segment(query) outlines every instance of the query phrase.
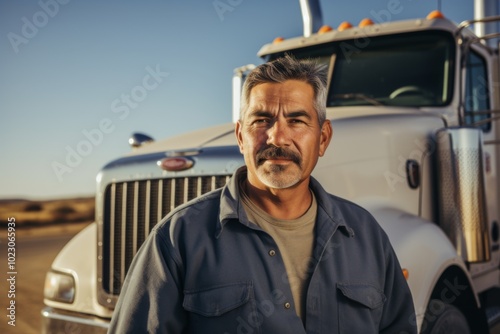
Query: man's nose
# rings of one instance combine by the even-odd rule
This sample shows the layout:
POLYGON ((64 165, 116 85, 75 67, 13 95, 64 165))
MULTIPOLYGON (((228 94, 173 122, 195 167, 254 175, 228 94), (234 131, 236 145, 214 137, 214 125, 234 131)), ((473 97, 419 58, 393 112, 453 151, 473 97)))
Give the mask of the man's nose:
POLYGON ((267 140, 267 145, 273 145, 277 147, 289 146, 290 140, 289 131, 286 120, 282 120, 278 119, 273 122, 267 132, 268 135, 267 140))

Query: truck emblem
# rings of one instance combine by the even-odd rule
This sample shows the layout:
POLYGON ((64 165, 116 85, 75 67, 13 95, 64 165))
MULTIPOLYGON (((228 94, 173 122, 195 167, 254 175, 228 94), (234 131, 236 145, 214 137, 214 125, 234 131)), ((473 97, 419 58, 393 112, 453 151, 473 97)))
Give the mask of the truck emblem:
POLYGON ((164 170, 171 171, 180 171, 185 170, 190 168, 194 165, 194 161, 191 159, 184 157, 169 157, 158 161, 158 166, 164 170))

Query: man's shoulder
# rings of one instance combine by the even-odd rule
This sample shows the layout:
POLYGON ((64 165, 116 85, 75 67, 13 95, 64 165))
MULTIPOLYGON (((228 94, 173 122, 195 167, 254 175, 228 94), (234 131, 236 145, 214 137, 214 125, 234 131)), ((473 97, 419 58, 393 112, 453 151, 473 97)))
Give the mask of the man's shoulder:
POLYGON ((170 212, 155 226, 155 230, 162 233, 166 232, 167 234, 175 227, 179 227, 183 225, 204 224, 209 220, 213 222, 213 217, 218 214, 222 189, 217 189, 195 198, 187 202, 176 207, 170 212))
POLYGON ((373 216, 363 207, 347 199, 331 193, 325 190, 319 182, 315 178, 311 177, 311 181, 310 186, 315 195, 319 205, 334 219, 341 220, 346 216, 350 217, 354 216, 360 218, 374 220, 373 216))
POLYGON ((326 193, 327 204, 323 206, 329 215, 335 220, 346 225, 348 227, 352 229, 355 233, 359 233, 361 231, 372 231, 369 233, 374 233, 385 238, 385 233, 379 223, 369 211, 364 207, 354 202, 330 193, 326 193))
POLYGON ((325 191, 323 194, 322 198, 324 202, 322 203, 324 208, 329 212, 333 214, 339 214, 360 217, 358 218, 365 217, 363 218, 374 220, 373 216, 371 214, 368 210, 356 203, 347 199, 333 194, 325 191))
POLYGON ((343 211, 349 211, 349 213, 354 214, 361 216, 365 216, 370 217, 372 220, 373 218, 371 214, 367 209, 356 203, 345 198, 329 193, 327 193, 328 198, 334 205, 336 207, 343 211))

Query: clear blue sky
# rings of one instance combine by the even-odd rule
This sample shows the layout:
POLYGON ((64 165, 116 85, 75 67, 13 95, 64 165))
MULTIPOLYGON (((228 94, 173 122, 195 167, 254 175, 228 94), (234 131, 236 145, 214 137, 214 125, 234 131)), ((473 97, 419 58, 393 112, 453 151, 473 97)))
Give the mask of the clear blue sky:
MULTIPOLYGON (((129 151, 127 140, 132 132, 142 131, 158 139, 216 124, 231 121, 231 80, 233 68, 250 63, 261 63, 256 54, 260 46, 271 41, 277 36, 294 37, 302 34, 299 0, 188 0, 132 1, 55 0, 25 1, 0 0, 0 198, 45 199, 95 194, 95 175, 103 165, 129 151), (93 137, 94 145, 78 147, 89 152, 79 161, 73 159, 71 170, 54 172, 54 164, 66 165, 67 154, 87 140, 87 136, 93 137), (138 99, 126 102, 122 97, 133 93, 138 99), (213 4, 226 5, 224 12, 218 12, 213 4), (102 139, 92 130, 101 128, 102 139), (148 76, 149 72, 157 72, 156 78, 148 76)), ((387 20, 388 6, 397 1, 398 13, 390 15, 391 21, 424 16, 437 7, 437 0, 322 0, 321 4, 324 22, 334 27, 346 20, 356 24, 364 17, 371 17, 374 21, 387 20)), ((473 18, 473 0, 442 0, 442 10, 448 18, 456 22, 473 18)))

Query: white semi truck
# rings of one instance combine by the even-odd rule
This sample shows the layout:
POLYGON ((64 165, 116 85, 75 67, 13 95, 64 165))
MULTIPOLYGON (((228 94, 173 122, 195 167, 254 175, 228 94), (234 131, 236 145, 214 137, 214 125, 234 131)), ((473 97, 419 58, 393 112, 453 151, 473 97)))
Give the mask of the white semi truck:
MULTIPOLYGON (((328 152, 319 162, 313 174, 328 191, 360 204, 372 213, 387 233, 398 256, 412 293, 416 312, 415 322, 421 333, 488 333, 489 327, 500 319, 500 244, 499 240, 500 166, 500 63, 498 45, 490 46, 487 40, 498 35, 487 33, 479 38, 468 26, 486 26, 500 17, 481 17, 458 25, 434 11, 426 18, 376 24, 365 18, 356 27, 344 22, 337 30, 321 25, 318 20, 320 12, 318 1, 301 1, 305 23, 304 36, 284 40, 280 39, 262 47, 258 54, 266 62, 289 53, 298 58, 314 58, 328 65, 329 90, 326 114, 333 124, 334 136, 328 152)), ((60 252, 46 276, 42 333, 105 333, 133 257, 156 223, 177 206, 225 184, 235 170, 244 163, 234 136, 234 124, 230 123, 156 142, 143 134, 134 134, 129 141, 134 148, 130 154, 109 163, 98 173, 95 221, 71 240, 60 252)), ((238 112, 240 87, 246 73, 252 66, 236 68, 233 80, 235 116, 238 112)))

